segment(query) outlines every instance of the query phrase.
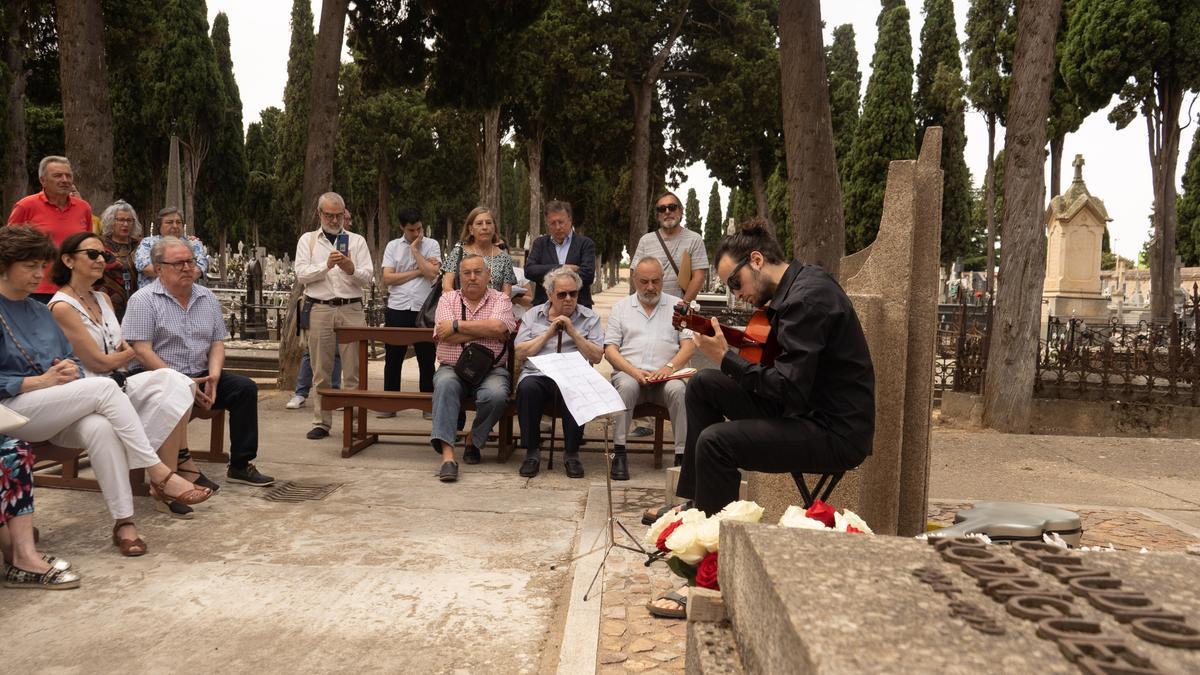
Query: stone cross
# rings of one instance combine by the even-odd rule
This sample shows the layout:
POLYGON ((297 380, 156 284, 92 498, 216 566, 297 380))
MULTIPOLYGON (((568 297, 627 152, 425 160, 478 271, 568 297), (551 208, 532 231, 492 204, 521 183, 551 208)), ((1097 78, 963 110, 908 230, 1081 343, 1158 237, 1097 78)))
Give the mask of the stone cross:
POLYGON ((1074 182, 1083 183, 1082 173, 1082 169, 1085 162, 1083 158, 1082 154, 1077 154, 1072 164, 1074 167, 1074 182))

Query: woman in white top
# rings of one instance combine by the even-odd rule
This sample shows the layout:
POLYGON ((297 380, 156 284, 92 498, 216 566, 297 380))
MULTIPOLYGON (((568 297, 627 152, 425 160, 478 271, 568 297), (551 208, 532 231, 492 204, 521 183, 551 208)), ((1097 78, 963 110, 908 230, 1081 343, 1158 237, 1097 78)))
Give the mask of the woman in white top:
MULTIPOLYGON (((120 325, 107 295, 92 288, 103 276, 107 262, 103 241, 83 231, 70 236, 63 242, 60 253, 51 270, 51 280, 61 287, 49 303, 50 310, 72 346, 75 354, 82 364, 85 377, 107 377, 116 372, 118 381, 134 357, 134 350, 122 338, 120 325)), ((142 423, 147 438, 162 462, 172 471, 176 470, 180 448, 186 445, 186 430, 194 400, 195 385, 190 377, 171 369, 155 369, 126 377, 124 390, 142 423)), ((184 505, 169 499, 155 500, 156 508, 176 517, 189 517, 191 510, 184 505)))

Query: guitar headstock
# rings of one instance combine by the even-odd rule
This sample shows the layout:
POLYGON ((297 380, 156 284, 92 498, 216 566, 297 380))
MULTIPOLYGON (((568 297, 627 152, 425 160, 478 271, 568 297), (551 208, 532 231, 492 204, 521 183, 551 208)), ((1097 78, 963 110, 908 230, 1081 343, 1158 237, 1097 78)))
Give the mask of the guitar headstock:
POLYGON ((692 313, 690 306, 686 303, 680 302, 675 305, 673 309, 672 320, 673 327, 677 330, 681 330, 687 326, 688 315, 692 313))

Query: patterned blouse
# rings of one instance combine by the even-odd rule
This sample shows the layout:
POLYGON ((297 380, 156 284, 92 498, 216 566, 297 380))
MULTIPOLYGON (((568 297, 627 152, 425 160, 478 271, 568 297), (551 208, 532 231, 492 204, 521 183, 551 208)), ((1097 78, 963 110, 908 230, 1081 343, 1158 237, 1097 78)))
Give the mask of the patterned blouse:
MULTIPOLYGON (((483 256, 490 270, 490 278, 489 287, 502 292, 504 283, 515 285, 517 281, 512 259, 507 250, 499 250, 499 254, 492 256, 483 256)), ((456 274, 464 252, 461 242, 453 247, 443 263, 443 270, 451 274, 456 274)))
POLYGON ((138 277, 134 265, 134 253, 141 240, 133 240, 123 243, 117 242, 110 238, 104 238, 103 242, 106 248, 117 256, 117 260, 107 266, 96 288, 107 294, 111 300, 118 320, 123 319, 129 296, 138 290, 138 277))

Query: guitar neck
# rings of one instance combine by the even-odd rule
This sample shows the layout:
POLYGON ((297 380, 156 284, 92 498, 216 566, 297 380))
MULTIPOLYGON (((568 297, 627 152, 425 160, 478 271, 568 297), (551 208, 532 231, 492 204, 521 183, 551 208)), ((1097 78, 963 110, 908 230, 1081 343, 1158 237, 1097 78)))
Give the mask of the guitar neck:
MULTIPOLYGON (((732 347, 738 348, 748 346, 757 346, 761 344, 757 340, 747 337, 744 330, 728 326, 724 324, 718 324, 728 344, 732 347)), ((689 329, 702 334, 712 336, 714 332, 710 320, 705 317, 694 314, 687 314, 682 317, 684 326, 689 329)))

